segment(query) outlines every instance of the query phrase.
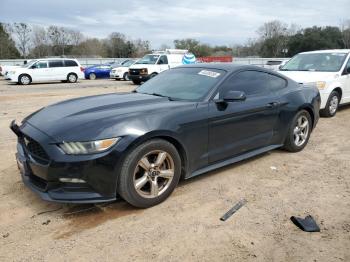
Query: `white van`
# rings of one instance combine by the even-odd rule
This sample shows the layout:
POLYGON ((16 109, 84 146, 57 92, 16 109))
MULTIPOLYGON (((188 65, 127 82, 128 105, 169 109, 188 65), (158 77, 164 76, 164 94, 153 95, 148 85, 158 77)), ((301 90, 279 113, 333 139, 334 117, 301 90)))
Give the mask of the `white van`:
POLYGON ((307 52, 299 53, 288 61, 285 65, 280 68, 279 73, 291 78, 301 84, 306 85, 315 85, 319 90, 321 97, 321 115, 327 117, 333 117, 336 113, 339 105, 342 104, 350 103, 350 49, 339 49, 335 50, 327 50, 307 52))
POLYGON ((62 58, 51 58, 49 59, 41 59, 33 60, 29 63, 20 67, 15 68, 7 73, 7 79, 11 82, 15 82, 23 85, 27 85, 33 82, 56 81, 66 81, 71 83, 75 83, 79 79, 85 78, 83 72, 84 70, 76 59, 62 58))
POLYGON ((183 64, 183 60, 184 56, 188 53, 188 50, 176 49, 167 49, 164 51, 157 51, 146 55, 129 68, 129 77, 133 82, 135 84, 139 84, 155 76, 161 72, 169 69, 183 64))

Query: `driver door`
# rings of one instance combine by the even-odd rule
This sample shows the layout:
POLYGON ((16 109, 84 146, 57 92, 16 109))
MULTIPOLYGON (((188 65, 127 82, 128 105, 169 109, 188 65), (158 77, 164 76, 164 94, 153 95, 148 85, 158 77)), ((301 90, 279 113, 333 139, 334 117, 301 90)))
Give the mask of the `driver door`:
POLYGON ((48 62, 46 61, 39 61, 30 67, 31 71, 31 75, 32 79, 33 82, 38 81, 45 81, 49 80, 49 73, 48 62))
POLYGON ((270 144, 272 139, 280 110, 279 104, 280 100, 278 92, 271 92, 272 81, 275 80, 274 85, 286 86, 286 80, 260 71, 248 70, 250 71, 242 71, 234 75, 225 81, 220 87, 216 96, 209 104, 209 153, 208 155, 210 164, 234 157, 252 150, 264 147, 270 144), (223 101, 225 94, 230 91, 241 91, 245 93, 247 99, 240 101, 229 102, 223 101), (271 77, 276 78, 271 81, 271 77))
POLYGON ((157 64, 159 68, 159 72, 161 72, 169 69, 170 68, 168 63, 168 59, 166 55, 161 55, 157 63, 157 64))

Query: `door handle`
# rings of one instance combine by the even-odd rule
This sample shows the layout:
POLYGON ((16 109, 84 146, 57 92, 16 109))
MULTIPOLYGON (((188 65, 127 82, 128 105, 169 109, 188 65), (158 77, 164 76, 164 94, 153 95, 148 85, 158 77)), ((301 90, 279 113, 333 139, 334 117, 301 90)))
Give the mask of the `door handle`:
POLYGON ((267 104, 266 107, 269 108, 274 108, 279 106, 281 104, 278 102, 271 102, 267 104))

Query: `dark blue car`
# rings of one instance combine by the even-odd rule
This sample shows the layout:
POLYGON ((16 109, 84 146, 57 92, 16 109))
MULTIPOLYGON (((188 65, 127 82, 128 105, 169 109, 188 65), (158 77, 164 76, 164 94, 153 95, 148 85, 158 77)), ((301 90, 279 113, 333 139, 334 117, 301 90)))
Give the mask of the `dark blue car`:
POLYGON ((110 78, 110 73, 113 68, 118 67, 129 61, 130 60, 126 60, 121 63, 115 62, 108 63, 100 65, 95 65, 85 68, 84 73, 85 75, 85 79, 95 80, 97 78, 110 78))

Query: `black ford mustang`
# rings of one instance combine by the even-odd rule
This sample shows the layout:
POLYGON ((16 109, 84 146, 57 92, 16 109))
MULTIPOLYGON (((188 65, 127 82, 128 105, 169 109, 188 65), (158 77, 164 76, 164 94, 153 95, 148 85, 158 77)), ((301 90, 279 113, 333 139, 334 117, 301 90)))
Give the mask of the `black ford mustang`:
POLYGON ((25 118, 19 127, 13 120, 11 127, 18 137, 17 154, 17 161, 24 183, 44 199, 59 202, 84 203, 112 201, 119 195, 134 206, 141 207, 148 207, 159 203, 167 198, 175 188, 180 178, 189 178, 279 147, 294 152, 300 151, 306 146, 311 132, 318 120, 320 97, 316 88, 302 86, 278 73, 252 66, 202 64, 178 67, 162 73, 139 87, 131 93, 99 95, 74 99, 58 103, 41 109, 25 118))

